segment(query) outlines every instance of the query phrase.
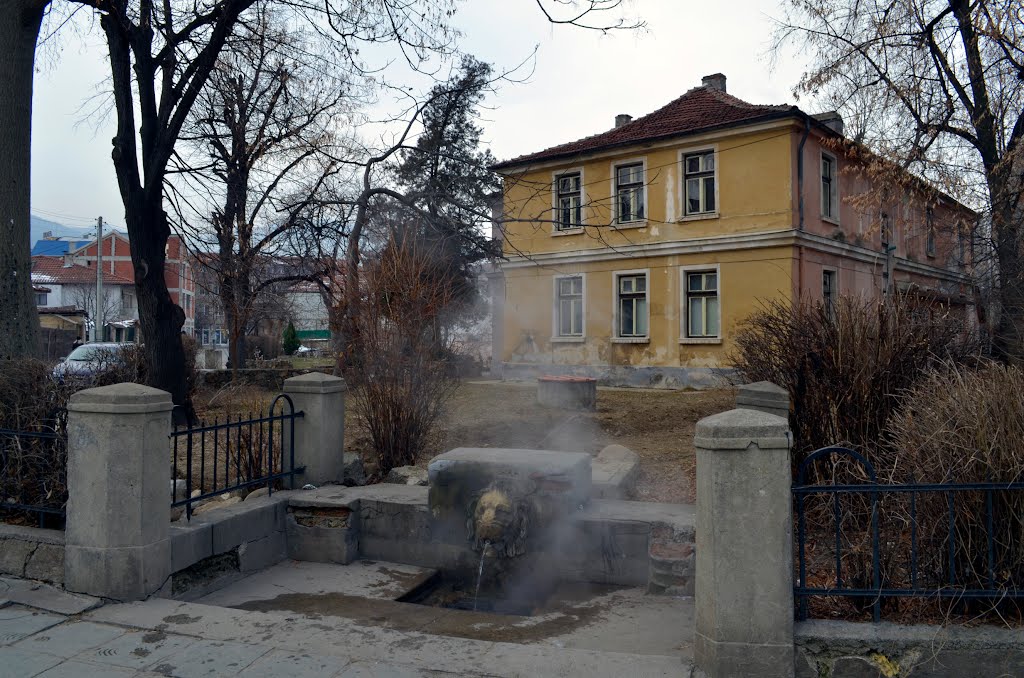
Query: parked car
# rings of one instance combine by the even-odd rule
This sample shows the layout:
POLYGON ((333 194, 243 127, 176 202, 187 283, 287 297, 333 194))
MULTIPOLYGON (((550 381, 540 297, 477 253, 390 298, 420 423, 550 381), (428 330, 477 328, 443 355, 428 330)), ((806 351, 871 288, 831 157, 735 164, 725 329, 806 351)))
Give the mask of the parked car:
POLYGON ((112 366, 120 366, 123 361, 122 349, 127 344, 110 342, 102 343, 97 342, 82 345, 74 349, 70 354, 54 367, 52 373, 54 377, 60 380, 71 378, 92 378, 112 366))

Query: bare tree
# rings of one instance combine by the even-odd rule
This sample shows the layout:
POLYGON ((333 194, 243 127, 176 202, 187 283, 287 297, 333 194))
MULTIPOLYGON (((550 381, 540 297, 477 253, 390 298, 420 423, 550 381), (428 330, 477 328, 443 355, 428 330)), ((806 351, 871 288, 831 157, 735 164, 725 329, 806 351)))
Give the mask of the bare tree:
POLYGON ((99 323, 97 337, 103 337, 103 327, 107 323, 123 319, 120 317, 123 308, 122 301, 122 288, 114 286, 106 286, 103 290, 103 298, 100 304, 99 312, 97 312, 97 298, 95 285, 75 285, 65 287, 64 295, 74 307, 85 311, 88 315, 90 324, 99 323))
MULTIPOLYGON (((223 49, 252 0, 64 0, 96 11, 106 40, 117 129, 113 142, 112 156, 129 232, 149 384, 170 392, 174 402, 189 411, 181 334, 186 314, 171 299, 163 275, 170 224, 164 203, 165 180, 177 140, 223 49)), ((311 28, 332 36, 349 62, 359 65, 362 46, 387 42, 397 46, 404 61, 415 69, 429 62, 431 56, 452 54, 456 32, 448 23, 454 12, 454 0, 348 0, 325 4, 308 0, 274 0, 275 4, 308 21, 311 28)), ((10 218, 4 222, 14 248, 26 243, 30 136, 31 67, 42 14, 50 4, 48 0, 15 0, 1 8, 0 31, 7 51, 0 61, 0 75, 14 86, 13 94, 0 107, 4 134, 10 136, 13 151, 0 167, 0 186, 12 186, 10 218)), ((21 335, 36 335, 29 298, 31 284, 27 265, 13 256, 0 262, 12 279, 20 272, 23 282, 6 280, 0 287, 0 306, 11 307, 21 335)), ((547 0, 535 0, 552 22, 598 29, 628 27, 620 20, 608 26, 588 25, 588 17, 618 10, 621 0, 583 0, 577 13, 575 3, 553 0, 555 8, 574 10, 563 18, 550 13, 547 0)), ((10 348, 25 351, 31 342, 20 338, 10 348)))
POLYGON ((298 29, 289 27, 284 16, 267 2, 259 2, 242 21, 222 54, 181 135, 180 151, 172 162, 182 181, 174 186, 174 203, 181 218, 179 230, 189 233, 195 249, 217 253, 203 260, 216 276, 229 336, 229 355, 233 370, 245 365, 244 339, 259 309, 268 305, 260 298, 283 282, 307 279, 320 274, 315 267, 292 258, 290 266, 278 266, 287 232, 294 228, 340 166, 335 158, 344 154, 337 141, 343 108, 354 100, 352 89, 341 75, 343 65, 329 60, 329 46, 298 29))
POLYGON ((953 196, 981 210, 990 226, 982 231, 990 239, 998 270, 995 294, 998 317, 993 339, 997 353, 1006 359, 1024 360, 1024 152, 1024 12, 1019 0, 907 0, 903 2, 839 0, 790 0, 788 16, 780 23, 776 47, 796 42, 812 54, 812 64, 797 88, 798 93, 817 95, 858 121, 857 137, 878 156, 872 170, 889 178, 877 183, 898 186, 900 170, 905 169, 932 181, 953 196))

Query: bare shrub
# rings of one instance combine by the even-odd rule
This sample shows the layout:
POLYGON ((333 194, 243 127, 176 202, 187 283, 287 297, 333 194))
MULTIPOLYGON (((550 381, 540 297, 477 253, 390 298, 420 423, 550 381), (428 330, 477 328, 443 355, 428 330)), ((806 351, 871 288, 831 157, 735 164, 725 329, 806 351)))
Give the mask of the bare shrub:
POLYGON ((385 475, 391 468, 415 463, 436 438, 438 424, 446 403, 457 388, 458 378, 452 363, 451 340, 442 329, 440 317, 453 299, 452 276, 444 274, 444 262, 434 257, 431 249, 412 240, 393 238, 379 256, 366 263, 363 278, 365 285, 357 318, 358 347, 344 374, 352 389, 355 413, 370 435, 376 458, 378 474, 385 475))
POLYGON ((951 309, 903 294, 895 294, 887 299, 876 300, 842 295, 831 308, 820 302, 801 300, 792 304, 782 300, 769 301, 743 323, 731 361, 745 381, 769 380, 789 390, 793 408, 790 419, 795 441, 794 465, 799 463, 810 450, 843 442, 869 454, 880 444, 885 423, 898 404, 898 395, 918 382, 929 368, 941 361, 960 363, 977 359, 980 348, 968 335, 964 324, 951 309))
MULTIPOLYGON (((946 364, 900 397, 900 407, 889 420, 886 432, 889 452, 877 459, 879 475, 892 482, 958 483, 1024 483, 1024 373, 1018 367, 989 362, 975 370, 946 364)), ((922 552, 921 571, 938 583, 955 581, 959 585, 1021 590, 1024 586, 1024 491, 956 492, 954 499, 954 530, 950 536, 948 494, 939 492, 920 496, 917 508, 920 538, 934 547, 922 552), (954 572, 949 571, 950 545, 954 553, 954 572), (992 542, 988 541, 989 521, 992 529, 992 542)))
MULTIPOLYGON (((0 429, 30 434, 54 435, 54 438, 0 434, 0 505, 20 504, 60 509, 67 500, 66 474, 67 461, 66 436, 66 404, 74 390, 52 378, 50 365, 41 361, 27 360, 0 360, 0 429)), ((17 522, 28 520, 28 515, 18 512, 2 511, 0 518, 17 522)))

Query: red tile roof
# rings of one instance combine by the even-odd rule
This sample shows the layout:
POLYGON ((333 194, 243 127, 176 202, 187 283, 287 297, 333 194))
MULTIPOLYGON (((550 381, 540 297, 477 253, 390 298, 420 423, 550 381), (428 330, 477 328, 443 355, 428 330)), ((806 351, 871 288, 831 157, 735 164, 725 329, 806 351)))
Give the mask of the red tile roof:
MULTIPOLYGON (((33 284, 69 284, 94 285, 96 281, 96 269, 76 264, 69 266, 65 266, 63 257, 43 256, 33 256, 31 276, 33 284)), ((104 284, 115 285, 134 285, 133 281, 105 269, 103 279, 104 284)))
POLYGON ((551 160, 591 151, 678 136, 800 114, 799 109, 789 105, 756 105, 744 101, 717 89, 706 86, 700 86, 692 89, 660 109, 620 126, 599 134, 508 160, 494 165, 493 169, 500 170, 532 162, 551 160))

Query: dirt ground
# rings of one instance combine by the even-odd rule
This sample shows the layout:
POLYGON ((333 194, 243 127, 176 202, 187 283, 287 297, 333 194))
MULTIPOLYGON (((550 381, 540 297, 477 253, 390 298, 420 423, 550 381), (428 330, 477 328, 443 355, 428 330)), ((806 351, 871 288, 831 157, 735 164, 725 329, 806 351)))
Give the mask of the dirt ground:
MULTIPOLYGON (((597 412, 571 412, 538 405, 535 383, 472 381, 463 383, 451 401, 441 427, 439 443, 419 463, 425 466, 433 456, 455 447, 500 447, 578 451, 597 454, 604 446, 615 443, 631 448, 642 460, 636 500, 660 502, 694 502, 694 426, 698 419, 733 407, 734 390, 676 391, 646 389, 599 388, 597 412)), ((251 385, 199 393, 196 400, 201 419, 207 420, 264 411, 273 393, 251 385)), ((346 411, 346 450, 359 452, 368 462, 372 457, 372 444, 351 406, 346 411)))
MULTIPOLYGON (((455 447, 501 447, 579 451, 596 454, 606 445, 616 443, 630 448, 640 456, 641 468, 636 500, 663 502, 692 502, 694 498, 694 463, 693 428, 700 418, 732 408, 735 398, 733 389, 692 391, 604 388, 598 389, 598 411, 582 413, 557 410, 536 403, 536 385, 532 383, 465 382, 452 399, 441 428, 443 437, 436 454, 455 447)), ((346 449, 361 451, 367 457, 371 443, 351 414, 347 412, 346 449)), ((425 465, 433 454, 419 462, 425 465)))

